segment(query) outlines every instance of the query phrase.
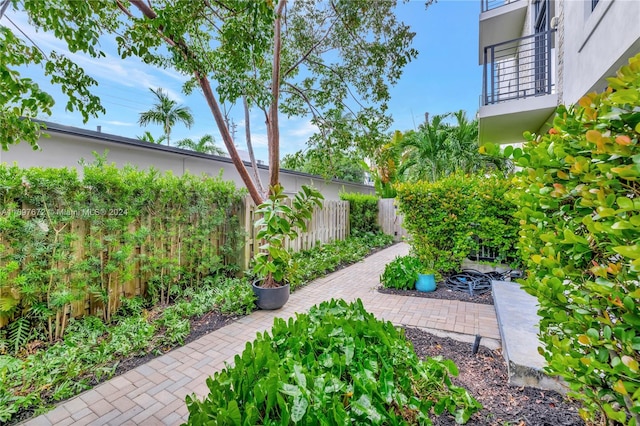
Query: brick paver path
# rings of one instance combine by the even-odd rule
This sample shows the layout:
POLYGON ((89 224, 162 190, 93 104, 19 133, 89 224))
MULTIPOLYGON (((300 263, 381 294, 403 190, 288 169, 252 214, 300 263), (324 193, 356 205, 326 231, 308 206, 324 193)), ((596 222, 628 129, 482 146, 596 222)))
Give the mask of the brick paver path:
POLYGON ((278 311, 257 311, 203 337, 99 385, 70 400, 65 401, 46 414, 29 420, 26 425, 177 425, 186 420, 188 414, 184 396, 194 393, 201 397, 207 394, 206 378, 224 367, 224 363, 232 361, 234 355, 242 351, 247 341, 252 341, 257 333, 271 328, 275 317, 289 318, 296 312, 306 312, 311 306, 332 298, 340 298, 350 301, 360 298, 366 309, 382 319, 391 321, 395 324, 434 329, 470 335, 479 334, 484 337, 498 340, 500 336, 493 306, 453 301, 379 294, 375 289, 386 264, 396 256, 408 254, 408 245, 402 243, 383 250, 356 264, 317 280, 292 294, 286 306, 278 311))

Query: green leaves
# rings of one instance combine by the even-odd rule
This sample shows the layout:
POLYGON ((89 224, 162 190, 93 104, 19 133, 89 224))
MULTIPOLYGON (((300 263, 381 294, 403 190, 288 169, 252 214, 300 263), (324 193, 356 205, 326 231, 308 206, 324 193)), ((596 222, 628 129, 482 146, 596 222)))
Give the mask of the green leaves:
POLYGON ((400 257, 396 257, 393 261, 386 265, 380 280, 384 288, 392 288, 406 290, 410 290, 415 289, 415 285, 418 278, 418 274, 423 272, 424 268, 420 259, 414 256, 404 256, 400 257))
POLYGON ((307 228, 307 220, 311 219, 314 207, 322 207, 323 196, 317 189, 303 185, 301 190, 290 203, 293 207, 287 206, 288 200, 281 185, 271 188, 271 194, 267 200, 256 208, 255 213, 263 215, 253 224, 258 230, 255 237, 262 242, 259 247, 261 251, 254 256, 253 272, 266 281, 263 286, 272 287, 282 283, 286 279, 290 266, 291 255, 286 246, 287 241, 297 237, 299 231, 304 232, 307 228))
POLYGON ((588 94, 572 107, 559 106, 553 122, 554 126, 546 135, 531 135, 521 157, 513 159, 523 170, 517 174, 511 196, 519 208, 516 214, 521 224, 519 245, 528 269, 528 277, 523 283, 525 290, 538 298, 541 336, 548 372, 563 377, 571 387, 573 395, 584 402, 583 416, 587 419, 605 418, 626 425, 639 424, 640 385, 635 378, 639 364, 640 296, 639 278, 640 266, 640 193, 638 161, 640 133, 637 128, 640 86, 640 56, 636 56, 610 80, 611 88, 600 94, 588 94))
POLYGON ((214 424, 368 424, 372 425, 395 424, 408 424, 407 419, 413 419, 415 423, 430 424, 430 408, 437 404, 441 413, 447 411, 463 422, 481 407, 466 391, 453 385, 449 375, 456 371, 451 362, 434 359, 420 360, 407 343, 402 333, 389 322, 379 321, 364 309, 360 299, 350 305, 343 301, 332 300, 313 307, 305 314, 298 314, 288 321, 276 319, 270 332, 259 333, 255 341, 247 345, 243 353, 235 358, 234 365, 228 367, 207 380, 209 394, 202 400, 190 395, 186 400, 189 411, 188 425, 214 424), (236 401, 241 416, 232 418, 229 412, 229 401, 236 401))
POLYGON ((511 261, 515 254, 515 245, 517 241, 517 223, 512 216, 516 206, 505 196, 510 186, 510 182, 500 176, 468 175, 457 173, 434 182, 405 183, 396 186, 399 207, 404 216, 404 226, 412 237, 411 242, 413 252, 425 265, 435 261, 435 269, 441 272, 459 271, 462 260, 478 251, 480 244, 496 253, 496 261, 511 261))

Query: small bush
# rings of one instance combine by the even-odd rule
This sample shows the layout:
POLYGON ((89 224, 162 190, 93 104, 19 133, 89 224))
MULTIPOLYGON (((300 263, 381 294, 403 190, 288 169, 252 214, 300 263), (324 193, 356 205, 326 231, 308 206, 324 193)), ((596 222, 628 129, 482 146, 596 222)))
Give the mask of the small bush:
POLYGON ((357 193, 340 193, 341 200, 349 201, 350 208, 349 217, 351 235, 357 235, 361 233, 373 232, 377 232, 381 229, 378 224, 378 197, 374 195, 369 195, 357 193))
POLYGON ((255 308, 255 303, 256 297, 249 282, 245 279, 235 278, 227 278, 220 281, 214 295, 213 303, 217 310, 224 314, 235 315, 246 315, 252 312, 255 308))
POLYGON ((467 391, 452 384, 450 376, 457 374, 457 367, 450 361, 430 358, 424 361, 419 359, 401 332, 390 323, 377 320, 373 315, 365 311, 360 299, 353 304, 333 300, 311 308, 308 314, 298 314, 288 321, 277 318, 271 331, 261 334, 234 359, 234 365, 206 379, 209 393, 201 402, 195 395, 186 397, 189 414, 188 425, 221 424, 273 424, 286 425, 292 423, 308 425, 333 424, 431 424, 429 417, 431 413, 438 415, 448 411, 461 423, 466 422, 481 406, 467 391))
POLYGON ((391 262, 385 266, 385 270, 380 278, 381 282, 385 288, 392 288, 404 290, 411 290, 415 288, 415 284, 419 273, 424 269, 420 260, 414 256, 398 256, 391 262))

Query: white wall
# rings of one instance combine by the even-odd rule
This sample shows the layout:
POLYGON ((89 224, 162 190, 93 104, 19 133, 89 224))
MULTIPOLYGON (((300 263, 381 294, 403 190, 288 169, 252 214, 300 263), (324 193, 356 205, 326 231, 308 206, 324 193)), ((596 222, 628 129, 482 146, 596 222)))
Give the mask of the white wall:
MULTIPOLYGON (((8 151, 0 151, 0 163, 16 164, 21 167, 75 167, 82 173, 79 161, 84 158, 89 163, 94 161, 93 151, 102 154, 108 149, 107 161, 120 166, 127 164, 135 165, 142 169, 154 168, 161 171, 171 171, 178 176, 188 171, 194 175, 206 174, 216 176, 222 171, 222 179, 232 181, 239 187, 245 186, 230 159, 221 157, 207 155, 165 146, 151 144, 132 139, 48 123, 49 138, 44 138, 39 142, 41 150, 35 151, 26 143, 10 146, 8 151)), ((295 193, 304 185, 312 184, 321 191, 327 200, 338 200, 340 192, 356 192, 368 194, 375 193, 374 187, 338 181, 326 181, 322 178, 296 172, 282 171, 280 180, 287 193, 295 193)), ((268 171, 266 167, 259 167, 263 183, 268 183, 268 171)))
POLYGON ((564 27, 563 96, 562 103, 569 104, 577 102, 583 95, 592 91, 602 91, 606 86, 605 78, 614 75, 616 70, 626 63, 630 57, 640 52, 640 0, 600 0, 595 9, 591 12, 591 1, 565 0, 564 5, 564 27))

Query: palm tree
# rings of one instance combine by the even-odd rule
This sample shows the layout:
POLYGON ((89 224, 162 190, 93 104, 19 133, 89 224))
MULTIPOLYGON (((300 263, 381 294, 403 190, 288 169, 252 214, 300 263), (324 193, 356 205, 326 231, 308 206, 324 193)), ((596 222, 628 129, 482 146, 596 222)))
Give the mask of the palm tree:
POLYGON ((403 135, 400 144, 403 153, 400 164, 397 170, 397 174, 400 180, 409 181, 425 180, 434 181, 447 174, 451 167, 449 163, 448 128, 444 121, 449 114, 436 115, 432 118, 431 122, 427 121, 419 127, 418 131, 409 131, 403 135))
POLYGON ((150 90, 156 97, 158 102, 153 105, 152 109, 145 112, 140 113, 139 124, 145 126, 151 123, 162 125, 166 137, 167 145, 170 145, 170 135, 172 127, 178 122, 181 122, 189 128, 193 125, 193 117, 189 108, 182 105, 178 105, 176 101, 172 100, 164 90, 160 88, 156 90, 150 88, 150 90))
POLYGON ((213 136, 209 134, 203 136, 196 142, 191 139, 187 138, 181 140, 176 143, 178 147, 190 150, 197 152, 210 154, 215 155, 224 155, 225 151, 221 148, 216 145, 213 136))
POLYGON ((154 137, 149 131, 145 131, 143 135, 139 136, 141 135, 136 136, 138 140, 149 142, 151 143, 160 144, 166 140, 166 137, 163 135, 156 139, 154 137))

